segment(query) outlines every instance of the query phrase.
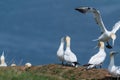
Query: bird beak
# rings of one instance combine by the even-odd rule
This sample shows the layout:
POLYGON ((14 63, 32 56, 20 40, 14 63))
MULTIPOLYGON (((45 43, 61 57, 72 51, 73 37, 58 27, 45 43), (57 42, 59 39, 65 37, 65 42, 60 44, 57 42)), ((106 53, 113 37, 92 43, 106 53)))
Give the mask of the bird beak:
POLYGON ((115 55, 120 53, 117 51, 113 53, 115 54, 115 55))
POLYGON ((61 41, 64 42, 65 40, 64 36, 63 38, 62 36, 61 41))
POLYGON ((114 34, 112 34, 111 37, 113 41, 112 42, 113 47, 114 46, 114 42, 116 38, 116 35, 114 34))
POLYGON ((114 41, 116 40, 113 40, 112 44, 114 47, 114 41))
POLYGON ((98 46, 95 46, 94 49, 98 48, 98 46))
POLYGON ((110 57, 112 57, 114 55, 118 54, 120 52, 112 51, 112 54, 111 52, 110 57))
POLYGON ((119 52, 115 52, 114 54, 117 55, 115 54, 119 54, 119 52))
POLYGON ((98 42, 97 46, 94 47, 94 49, 95 49, 101 46, 103 44, 100 40, 100 42, 98 42))

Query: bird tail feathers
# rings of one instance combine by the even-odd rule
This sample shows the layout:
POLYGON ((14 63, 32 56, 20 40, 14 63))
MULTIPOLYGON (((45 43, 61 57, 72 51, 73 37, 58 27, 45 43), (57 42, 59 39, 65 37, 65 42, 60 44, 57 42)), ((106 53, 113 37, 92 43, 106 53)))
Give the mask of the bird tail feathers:
POLYGON ((76 66, 76 64, 80 65, 80 63, 78 62, 73 62, 76 66))
POLYGON ((87 67, 92 64, 85 64, 82 66, 87 67))

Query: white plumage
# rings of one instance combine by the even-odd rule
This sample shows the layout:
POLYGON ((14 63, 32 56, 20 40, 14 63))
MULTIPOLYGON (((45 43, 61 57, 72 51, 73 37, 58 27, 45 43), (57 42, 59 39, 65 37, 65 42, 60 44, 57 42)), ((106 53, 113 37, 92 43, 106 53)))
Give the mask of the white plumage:
POLYGON ((62 65, 64 62, 64 37, 62 37, 61 40, 60 45, 57 52, 57 57, 58 57, 61 62, 62 60, 62 65))
POLYGON ((70 44, 70 37, 68 36, 66 36, 66 48, 64 56, 64 60, 68 63, 72 64, 73 66, 77 67, 77 63, 78 64, 76 55, 71 51, 70 44))
POLYGON ((32 64, 28 62, 28 63, 25 64, 25 67, 29 68, 32 67, 32 64))
POLYGON ((112 46, 110 46, 109 41, 111 38, 113 40, 112 44, 114 47, 114 42, 116 38, 116 34, 115 34, 118 29, 119 31, 120 27, 120 21, 119 21, 114 25, 112 30, 110 31, 107 30, 103 22, 99 11, 94 8, 90 7, 79 7, 81 8, 76 8, 76 10, 82 13, 92 12, 94 15, 95 20, 98 25, 99 25, 101 29, 101 33, 102 33, 100 37, 97 37, 99 38, 93 41, 99 40, 98 41, 108 42, 107 43, 106 47, 108 48, 112 48, 112 46))
POLYGON ((101 66, 104 61, 106 57, 106 53, 104 49, 104 42, 99 42, 98 47, 99 45, 99 52, 91 57, 88 63, 90 65, 86 68, 88 69, 93 68, 97 66, 101 66))
POLYGON ((112 51, 110 53, 110 63, 108 67, 108 71, 111 72, 109 73, 116 77, 120 77, 120 66, 116 66, 114 63, 114 55, 118 52, 112 51))
POLYGON ((0 58, 1 62, 0 67, 6 67, 7 65, 5 61, 4 52, 3 50, 1 57, 0 58))
POLYGON ((11 67, 13 67, 17 66, 14 62, 13 64, 12 62, 11 67))

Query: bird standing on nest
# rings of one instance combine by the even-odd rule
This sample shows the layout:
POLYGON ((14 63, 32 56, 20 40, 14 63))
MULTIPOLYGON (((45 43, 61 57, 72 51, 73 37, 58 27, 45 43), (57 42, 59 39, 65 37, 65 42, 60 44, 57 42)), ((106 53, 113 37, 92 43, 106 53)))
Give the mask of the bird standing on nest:
POLYGON ((99 52, 91 57, 88 63, 89 64, 83 65, 88 67, 86 68, 89 69, 93 68, 97 66, 100 66, 101 69, 102 64, 104 61, 106 57, 106 53, 104 49, 104 42, 99 42, 98 46, 99 48, 99 52))
POLYGON ((77 58, 75 54, 71 51, 70 44, 70 40, 72 39, 68 36, 66 36, 66 48, 64 56, 64 60, 68 63, 73 64, 71 65, 77 67, 79 63, 77 62, 77 58))

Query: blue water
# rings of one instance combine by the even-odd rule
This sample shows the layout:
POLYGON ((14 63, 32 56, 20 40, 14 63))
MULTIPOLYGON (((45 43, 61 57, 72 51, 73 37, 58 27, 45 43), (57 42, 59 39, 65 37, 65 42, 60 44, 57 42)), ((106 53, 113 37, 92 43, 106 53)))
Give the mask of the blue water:
MULTIPOLYGON (((5 51, 6 60, 9 64, 14 61, 18 64, 22 63, 23 64, 27 62, 31 62, 34 65, 48 64, 55 63, 60 63, 56 56, 56 52, 59 46, 61 37, 68 35, 71 37, 71 47, 72 51, 76 54, 80 63, 83 64, 87 63, 90 57, 96 53, 97 53, 98 49, 94 49, 95 45, 96 46, 97 42, 93 42, 92 40, 97 38, 100 34, 100 30, 98 25, 95 22, 93 18, 92 14, 90 14, 84 15, 74 10, 76 8, 80 6, 91 6, 96 8, 100 10, 104 22, 107 28, 107 29, 111 30, 113 25, 119 20, 120 20, 120 1, 118 0, 110 0, 112 1, 106 0, 2 0, 4 1, 0 1, 0 52, 5 51)), ((116 50, 117 52, 120 48, 120 29, 117 33, 117 39, 116 39, 114 48, 112 50, 116 50)), ((103 65, 106 69, 109 63, 109 53, 111 50, 107 49, 106 48, 107 56, 107 57, 103 65)), ((115 61, 117 65, 120 65, 119 60, 120 62, 120 54, 116 56, 116 60, 115 61)))

